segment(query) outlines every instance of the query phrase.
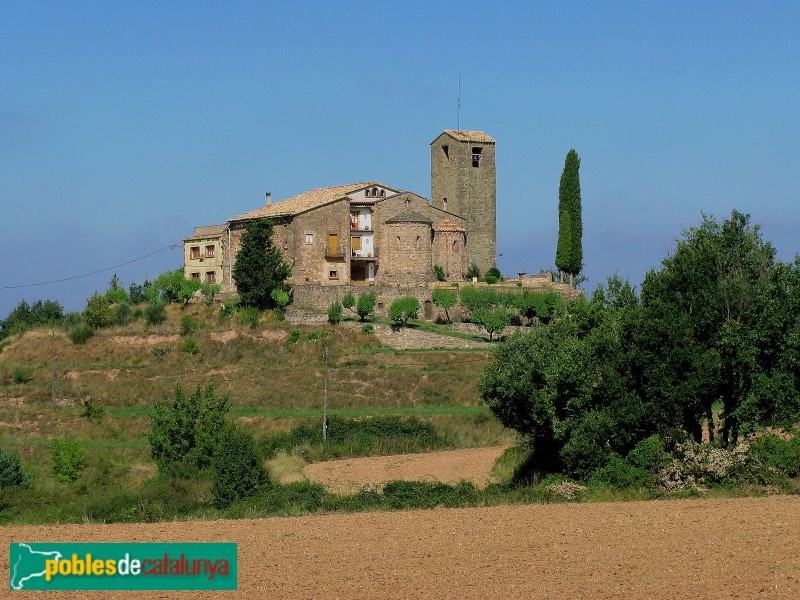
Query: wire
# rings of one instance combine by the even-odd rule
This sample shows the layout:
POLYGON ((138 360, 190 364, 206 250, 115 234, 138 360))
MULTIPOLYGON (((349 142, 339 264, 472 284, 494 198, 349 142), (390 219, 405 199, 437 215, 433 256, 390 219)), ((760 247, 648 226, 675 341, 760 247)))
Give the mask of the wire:
POLYGON ((6 286, 0 286, 0 290, 25 288, 45 285, 73 280, 90 276, 109 271, 142 260, 169 249, 173 249, 182 244, 172 244, 163 248, 138 258, 133 259, 123 263, 113 266, 88 273, 73 276, 60 279, 36 283, 23 284, 6 286))

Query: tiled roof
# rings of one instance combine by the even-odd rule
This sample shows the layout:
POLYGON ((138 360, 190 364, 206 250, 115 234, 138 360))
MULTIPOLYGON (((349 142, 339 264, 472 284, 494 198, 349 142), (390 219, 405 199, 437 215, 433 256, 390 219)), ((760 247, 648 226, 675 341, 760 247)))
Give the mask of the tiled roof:
POLYGON ((412 223, 432 223, 432 220, 425 216, 413 210, 407 209, 386 220, 386 223, 401 223, 405 222, 412 223))
POLYGON ((377 182, 373 181, 310 190, 295 196, 232 218, 231 221, 237 221, 276 216, 293 215, 312 209, 345 197, 352 192, 371 185, 381 185, 377 182))
POLYGON ((445 231, 462 232, 466 231, 464 228, 451 221, 446 219, 433 226, 433 229, 437 231, 445 231))
POLYGON ((495 140, 483 132, 479 131, 459 130, 447 130, 444 132, 461 142, 496 143, 496 140, 495 140))

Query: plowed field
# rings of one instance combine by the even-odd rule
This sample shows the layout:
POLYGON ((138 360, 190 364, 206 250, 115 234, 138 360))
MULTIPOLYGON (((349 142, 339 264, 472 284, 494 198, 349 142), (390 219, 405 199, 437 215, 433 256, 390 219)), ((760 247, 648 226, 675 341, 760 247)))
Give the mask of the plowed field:
MULTIPOLYGON (((7 541, 230 541, 239 543, 239 596, 253 598, 795 598, 800 597, 800 497, 773 497, 755 499, 654 501, 621 503, 509 506, 488 508, 331 515, 259 520, 160 523, 156 524, 13 527, 1 528, 7 541)), ((82 593, 79 597, 173 597, 166 593, 82 593)), ((0 568, 8 582, 8 543, 0 545, 0 568)), ((50 596, 42 593, 5 592, 15 598, 50 596)), ((224 593, 184 593, 183 597, 223 597, 224 593)))

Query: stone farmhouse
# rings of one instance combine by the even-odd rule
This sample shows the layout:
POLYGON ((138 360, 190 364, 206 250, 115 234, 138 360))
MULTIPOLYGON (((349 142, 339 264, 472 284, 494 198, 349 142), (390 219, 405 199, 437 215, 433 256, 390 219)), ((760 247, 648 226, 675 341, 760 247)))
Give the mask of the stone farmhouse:
POLYGON ((311 190, 275 203, 267 193, 265 206, 227 220, 227 224, 196 228, 193 236, 184 239, 184 272, 187 277, 220 284, 224 293, 235 291, 232 269, 244 229, 253 221, 268 217, 274 224, 274 242, 293 269, 289 282, 297 289, 301 286, 416 286, 435 280, 434 265, 441 266, 448 279, 462 280, 473 262, 483 272, 496 265, 496 193, 495 140, 483 132, 447 130, 431 142, 431 200, 376 181, 370 181, 311 190))

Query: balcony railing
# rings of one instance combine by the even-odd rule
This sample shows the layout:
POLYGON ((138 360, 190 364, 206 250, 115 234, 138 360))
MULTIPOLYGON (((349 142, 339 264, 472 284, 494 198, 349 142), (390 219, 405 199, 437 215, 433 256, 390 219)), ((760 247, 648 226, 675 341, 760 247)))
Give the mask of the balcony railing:
POLYGON ((378 258, 378 249, 376 248, 369 252, 361 250, 362 251, 351 251, 351 259, 364 260, 374 260, 378 258))
POLYGON ((373 231, 371 226, 359 225, 352 223, 351 224, 351 232, 371 232, 373 231))

